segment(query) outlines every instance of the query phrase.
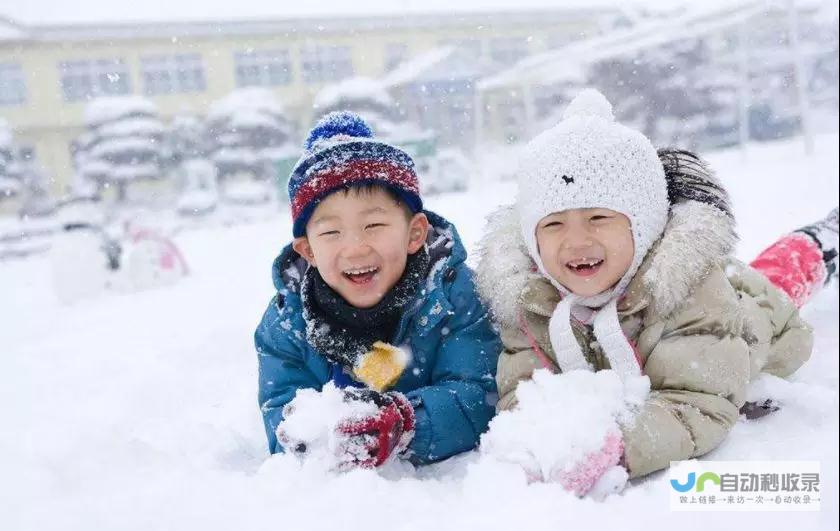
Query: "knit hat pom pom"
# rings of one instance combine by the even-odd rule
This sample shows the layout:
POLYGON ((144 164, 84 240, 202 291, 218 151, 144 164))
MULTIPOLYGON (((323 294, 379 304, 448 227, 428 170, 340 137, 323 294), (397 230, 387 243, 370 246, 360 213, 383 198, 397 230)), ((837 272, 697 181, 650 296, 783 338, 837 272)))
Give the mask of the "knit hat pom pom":
POLYGON ((612 110, 612 106, 605 96, 595 89, 585 89, 576 96, 565 110, 563 117, 564 120, 575 118, 591 118, 596 117, 611 122, 615 120, 612 110))
POLYGON ((337 136, 368 138, 373 138, 373 132, 365 121, 358 115, 349 111, 336 111, 328 114, 319 120, 306 139, 304 146, 307 151, 312 151, 317 144, 331 139, 337 136))

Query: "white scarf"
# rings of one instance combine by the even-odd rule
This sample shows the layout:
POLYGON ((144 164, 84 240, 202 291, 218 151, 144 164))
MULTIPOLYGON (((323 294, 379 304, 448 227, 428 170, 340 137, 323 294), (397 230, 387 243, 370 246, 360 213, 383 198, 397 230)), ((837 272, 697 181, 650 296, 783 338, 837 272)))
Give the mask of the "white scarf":
POLYGON ((618 373, 622 380, 641 375, 641 370, 636 358, 635 350, 626 337, 620 325, 617 312, 617 298, 613 297, 602 308, 594 309, 579 304, 581 298, 571 293, 558 303, 549 321, 549 333, 551 344, 556 356, 558 365, 563 372, 574 370, 595 370, 587 361, 573 333, 571 322, 572 315, 585 324, 593 324, 594 335, 610 363, 610 367, 618 373))
POLYGON ((533 257, 539 270, 564 297, 556 306, 549 321, 549 337, 560 369, 564 372, 575 370, 595 370, 587 361, 572 329, 571 321, 573 317, 582 323, 593 326, 594 335, 610 364, 611 369, 616 371, 621 379, 625 382, 632 377, 641 376, 641 368, 637 360, 635 350, 621 328, 617 311, 617 300, 631 280, 635 268, 629 269, 615 287, 603 293, 589 297, 582 297, 572 293, 547 273, 538 254, 533 257))

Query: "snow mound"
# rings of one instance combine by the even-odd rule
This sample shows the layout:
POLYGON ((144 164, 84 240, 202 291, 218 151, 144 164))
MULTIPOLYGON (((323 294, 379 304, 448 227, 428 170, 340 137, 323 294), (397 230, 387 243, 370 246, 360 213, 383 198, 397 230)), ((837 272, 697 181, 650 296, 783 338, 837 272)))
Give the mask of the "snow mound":
POLYGON ((645 400, 649 387, 649 380, 646 376, 630 379, 623 384, 617 373, 609 370, 594 372, 578 370, 556 375, 543 369, 534 372, 533 380, 520 383, 517 389, 518 406, 513 410, 500 413, 491 421, 488 432, 481 439, 481 453, 501 461, 519 464, 529 472, 548 478, 570 469, 588 454, 601 449, 608 434, 618 431, 621 426, 632 422, 636 410, 645 400))
POLYGON ((347 438, 335 430, 340 422, 350 419, 360 419, 374 414, 378 411, 373 403, 354 401, 345 401, 343 392, 329 381, 320 392, 314 389, 304 389, 298 390, 295 397, 284 409, 284 420, 278 427, 278 433, 282 432, 292 443, 290 450, 309 461, 316 462, 328 469, 337 469, 341 463, 340 453, 347 438))
POLYGON ((574 118, 600 118, 607 121, 615 121, 612 106, 605 96, 595 89, 584 89, 574 98, 565 111, 563 115, 563 120, 574 118))

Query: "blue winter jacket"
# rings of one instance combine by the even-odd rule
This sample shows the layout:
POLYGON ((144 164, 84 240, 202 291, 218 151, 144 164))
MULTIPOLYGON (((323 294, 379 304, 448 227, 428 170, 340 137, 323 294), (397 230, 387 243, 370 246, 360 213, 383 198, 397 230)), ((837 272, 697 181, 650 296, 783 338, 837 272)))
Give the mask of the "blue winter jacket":
MULTIPOLYGON (((390 343, 411 348, 411 362, 393 388, 405 394, 414 406, 416 417, 416 431, 409 448, 412 462, 419 464, 431 463, 474 448, 493 415, 497 394, 495 380, 496 365, 501 344, 484 307, 477 296, 472 272, 465 263, 466 252, 453 225, 436 214, 425 211, 431 223, 430 240, 437 239, 428 278, 418 289, 413 303, 409 304, 390 343)), ((282 419, 282 407, 293 399, 298 389, 307 388, 319 389, 330 380, 340 386, 349 384, 340 368, 330 362, 307 342, 299 288, 306 264, 289 244, 273 262, 273 279, 278 292, 269 305, 255 333, 255 340, 259 364, 259 400, 271 454, 284 451, 276 441, 275 430, 282 419)))

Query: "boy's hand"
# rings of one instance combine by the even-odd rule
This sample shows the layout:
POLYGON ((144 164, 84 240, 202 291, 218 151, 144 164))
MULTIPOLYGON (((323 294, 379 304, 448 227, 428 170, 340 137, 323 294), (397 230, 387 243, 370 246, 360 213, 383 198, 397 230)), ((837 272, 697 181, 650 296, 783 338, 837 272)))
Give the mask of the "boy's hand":
POLYGON ((381 393, 368 389, 345 389, 346 400, 355 400, 373 403, 379 408, 376 414, 360 419, 345 420, 339 423, 337 430, 348 438, 343 446, 345 459, 350 466, 360 466, 364 468, 373 468, 384 464, 392 454, 404 451, 408 446, 414 434, 415 418, 413 407, 402 393, 396 392, 381 393))

